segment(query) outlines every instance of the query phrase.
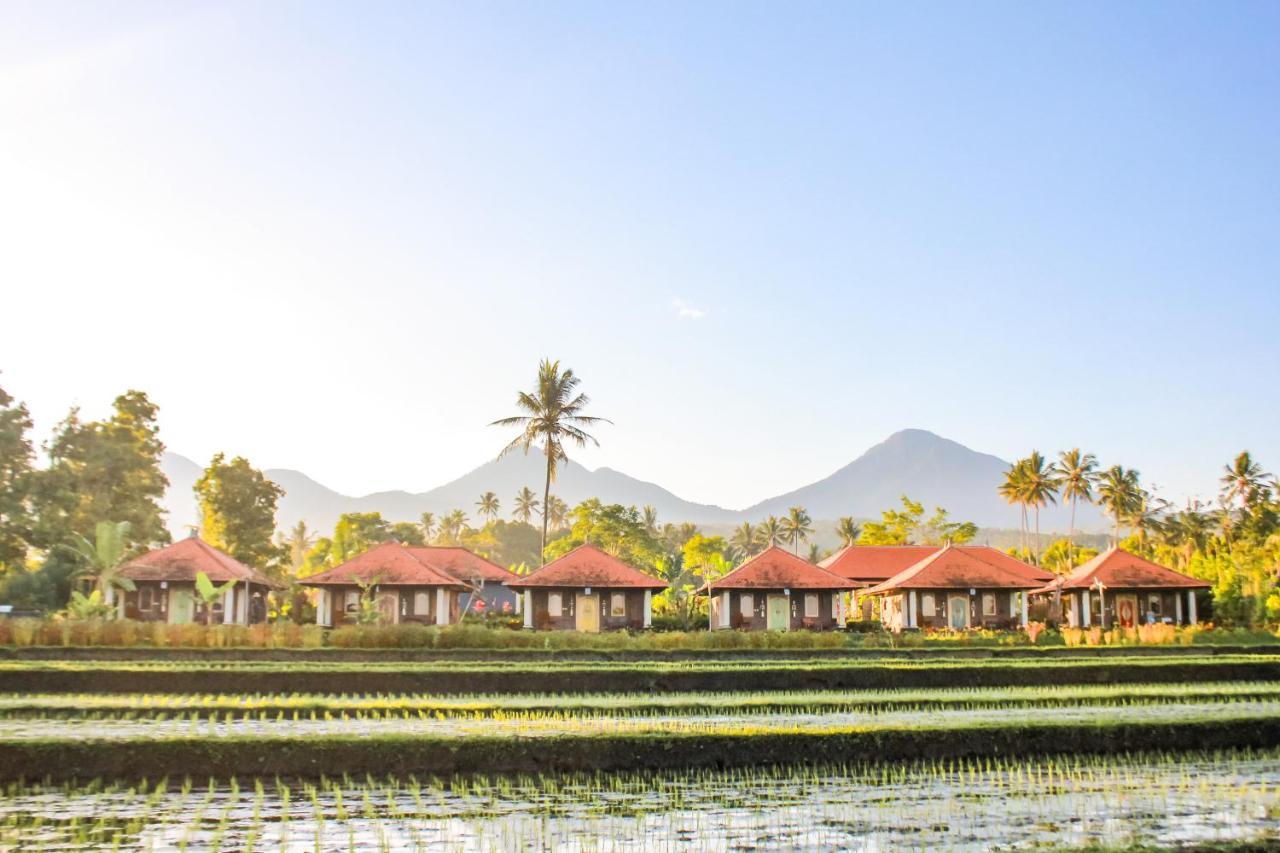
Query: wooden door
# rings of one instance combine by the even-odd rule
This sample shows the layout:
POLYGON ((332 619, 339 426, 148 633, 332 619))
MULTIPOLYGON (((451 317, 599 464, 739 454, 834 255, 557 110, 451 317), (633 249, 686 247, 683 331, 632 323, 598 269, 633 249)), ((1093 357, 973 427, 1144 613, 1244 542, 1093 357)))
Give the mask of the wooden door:
POLYGON ((769 595, 767 601, 767 630, 787 631, 790 626, 790 612, 788 596, 783 595, 769 595))
POLYGON ((954 630, 963 630, 968 628, 969 622, 969 602, 967 596, 957 595, 948 597, 948 626, 954 630))
POLYGON ((575 604, 575 626, 577 631, 594 633, 600 631, 600 602, 598 594, 577 594, 575 604))
POLYGON ((172 624, 186 624, 192 622, 194 607, 194 599, 192 589, 174 587, 169 590, 169 616, 168 621, 172 624))
POLYGON ((1121 594, 1116 596, 1116 617, 1120 626, 1130 628, 1135 625, 1137 617, 1137 596, 1133 594, 1121 594))

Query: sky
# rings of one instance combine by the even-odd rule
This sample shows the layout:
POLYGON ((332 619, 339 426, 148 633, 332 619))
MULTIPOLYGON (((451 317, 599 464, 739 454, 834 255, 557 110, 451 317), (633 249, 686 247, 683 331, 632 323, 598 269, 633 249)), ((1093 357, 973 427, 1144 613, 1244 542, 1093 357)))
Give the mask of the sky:
POLYGON ((126 388, 144 389, 161 407, 161 436, 171 449, 203 462, 220 450, 265 467, 293 467, 344 493, 436 487, 493 457, 509 435, 486 424, 509 413, 544 356, 573 367, 601 417, 600 445, 573 458, 660 483, 685 498, 736 508, 823 477, 900 428, 924 428, 1005 459, 1077 446, 1137 470, 1167 498, 1215 495, 1221 466, 1243 448, 1280 471, 1280 5, 1273 2, 750 3, 8 2, 0 4, 0 385, 31 407, 41 441, 73 404, 95 418, 126 388))

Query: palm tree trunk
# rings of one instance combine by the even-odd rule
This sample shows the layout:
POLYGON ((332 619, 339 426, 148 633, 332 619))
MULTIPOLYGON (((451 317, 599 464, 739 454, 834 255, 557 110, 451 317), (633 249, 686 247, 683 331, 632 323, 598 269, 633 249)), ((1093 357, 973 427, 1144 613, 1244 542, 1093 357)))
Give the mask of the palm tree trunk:
POLYGON ((545 550, 547 543, 549 515, 549 490, 553 472, 553 457, 549 438, 546 444, 547 467, 544 489, 543 514, 540 559, 540 566, 545 564, 545 550))
POLYGON ((1040 527, 1039 523, 1040 511, 1040 504, 1035 504, 1035 529, 1034 552, 1036 565, 1040 566, 1040 527))
POLYGON ((1074 529, 1076 514, 1077 499, 1073 496, 1071 500, 1071 507, 1067 555, 1067 564, 1069 569, 1074 566, 1073 556, 1074 542, 1074 529))

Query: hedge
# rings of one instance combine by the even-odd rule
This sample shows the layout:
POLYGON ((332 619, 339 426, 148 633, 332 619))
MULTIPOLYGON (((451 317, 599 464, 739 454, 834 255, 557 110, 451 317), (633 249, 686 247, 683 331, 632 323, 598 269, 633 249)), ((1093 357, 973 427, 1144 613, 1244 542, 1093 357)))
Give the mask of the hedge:
POLYGON ((0 781, 41 779, 64 780, 256 776, 312 777, 343 774, 446 776, 473 773, 530 773, 730 767, 1000 756, 1013 757, 1066 753, 1125 753, 1179 749, 1271 748, 1280 745, 1280 718, 1264 718, 1147 723, 1107 722, 1090 725, 1031 723, 1008 726, 971 726, 813 733, 599 735, 590 737, 556 736, 532 738, 445 738, 434 736, 348 736, 301 739, 266 737, 81 740, 63 739, 0 741, 0 781))
POLYGON ((412 694, 710 692, 791 690, 1036 686, 1064 684, 1169 683, 1204 681, 1280 681, 1280 659, 1261 657, 1183 659, 1164 657, 1087 660, 956 662, 866 662, 698 664, 549 664, 529 666, 476 665, 370 666, 160 666, 8 665, 0 670, 0 692, 67 693, 365 693, 412 694))

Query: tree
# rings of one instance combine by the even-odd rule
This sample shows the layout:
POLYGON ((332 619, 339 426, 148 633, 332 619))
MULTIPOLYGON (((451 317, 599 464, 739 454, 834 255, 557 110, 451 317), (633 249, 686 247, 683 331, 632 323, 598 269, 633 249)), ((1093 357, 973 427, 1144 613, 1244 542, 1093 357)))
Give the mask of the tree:
POLYGON ((22 567, 31 542, 32 526, 30 491, 32 486, 34 451, 27 434, 32 429, 32 420, 24 403, 15 404, 13 398, 0 387, 0 576, 8 570, 22 567))
MULTIPOLYGON (((198 571, 195 580, 195 594, 203 606, 204 624, 209 626, 213 609, 219 601, 225 600, 226 595, 235 588, 237 581, 233 579, 221 585, 215 585, 204 571, 198 571)), ((224 619, 229 614, 224 614, 224 619)))
POLYGON ((745 561, 759 551, 759 536, 757 528, 748 522, 743 522, 739 527, 735 528, 730 539, 730 546, 735 559, 740 563, 745 561))
POLYGON ((864 524, 858 542, 863 545, 898 545, 913 544, 917 530, 924 516, 924 505, 913 501, 908 496, 902 495, 900 499, 903 510, 890 509, 883 511, 879 522, 868 522, 864 524))
POLYGON ((556 530, 562 529, 568 521, 569 509, 565 501, 557 496, 552 495, 548 497, 546 509, 546 518, 549 522, 551 529, 556 530))
POLYGON ((1028 517, 1026 495, 1027 489, 1026 460, 1019 460, 1011 466, 1005 473, 1005 478, 998 488, 999 494, 1006 499, 1007 504, 1020 506, 1021 511, 1021 549, 1024 553, 1029 551, 1027 544, 1027 521, 1028 517))
POLYGON ((935 513, 930 519, 918 524, 912 537, 927 545, 962 544, 972 541, 978 533, 978 526, 972 522, 953 522, 948 520, 949 512, 941 507, 935 507, 935 513))
POLYGON ((114 592, 116 588, 131 591, 137 589, 132 581, 120 574, 126 559, 129 523, 103 521, 96 524, 93 542, 78 534, 73 534, 68 546, 80 561, 80 566, 73 576, 89 580, 94 584, 102 602, 114 610, 115 599, 114 592))
POLYGON ((1024 470, 1024 499, 1026 504, 1034 508, 1035 526, 1035 542, 1033 553, 1038 563, 1040 548, 1040 511, 1043 506, 1056 503, 1060 480, 1056 467, 1048 462, 1038 451, 1033 451, 1025 461, 1024 470))
POLYGON ((429 542, 431 539, 436 526, 435 514, 425 510, 420 516, 419 524, 425 541, 429 542))
POLYGON ((782 520, 781 525, 783 538, 791 543, 794 553, 798 555, 800 542, 806 541, 813 531, 810 517, 803 507, 796 506, 789 508, 787 516, 782 520))
POLYGON ((1261 465, 1254 460, 1248 451, 1243 451, 1229 464, 1224 466, 1221 479, 1221 500, 1227 516, 1228 528, 1230 524, 1230 508, 1235 503, 1239 503, 1241 517, 1245 516, 1253 505, 1257 503, 1265 490, 1265 480, 1273 475, 1263 471, 1261 465))
POLYGON ((201 536, 205 541, 244 563, 261 569, 283 557, 281 550, 273 540, 277 503, 284 490, 251 465, 247 459, 237 456, 228 463, 224 453, 217 453, 194 486, 201 515, 201 536))
POLYGON ((539 531, 527 522, 490 521, 481 530, 468 530, 461 535, 462 546, 499 564, 508 566, 521 563, 534 563, 538 560, 539 544, 539 531))
POLYGON ((653 565, 664 552, 661 543, 649 534, 637 509, 616 504, 606 505, 593 498, 579 504, 569 513, 572 523, 568 535, 549 543, 545 550, 545 559, 552 559, 567 553, 580 545, 588 543, 598 547, 626 563, 637 567, 653 565))
POLYGON ((1074 545, 1077 504, 1081 501, 1092 503, 1094 486, 1097 480, 1097 458, 1092 454, 1082 453, 1078 447, 1060 453, 1057 469, 1061 479, 1062 497, 1070 503, 1070 520, 1066 560, 1069 565, 1074 565, 1071 549, 1074 545))
POLYGON ((1126 469, 1118 464, 1104 471, 1097 482, 1098 502, 1112 518, 1114 522, 1114 545, 1120 542, 1120 528, 1122 521, 1132 513, 1140 498, 1139 473, 1133 469, 1126 469))
POLYGON ((361 513, 345 513, 340 516, 329 544, 327 565, 332 566, 339 565, 376 545, 387 541, 391 535, 390 526, 378 511, 361 513))
POLYGON ((105 421, 82 422, 76 408, 59 424, 47 448, 50 461, 34 480, 33 495, 37 516, 34 537, 37 547, 52 548, 74 534, 86 537, 92 534, 98 521, 109 519, 129 523, 129 545, 147 546, 171 541, 160 502, 169 483, 159 464, 164 451, 156 421, 158 409, 141 391, 129 391, 115 399, 113 415, 105 421))
POLYGON ((305 562, 307 554, 316 543, 316 535, 309 530, 305 520, 301 520, 296 523, 287 536, 282 534, 277 539, 287 558, 291 573, 295 575, 305 562))
POLYGON ((642 508, 642 515, 643 523, 651 536, 657 536, 658 532, 658 514, 656 508, 651 505, 647 505, 642 508))
POLYGON ((723 536, 708 536, 697 534, 689 539, 684 545, 681 551, 683 566, 707 580, 707 571, 720 569, 724 561, 724 553, 727 546, 723 536), (719 563, 714 559, 718 557, 719 563))
POLYGON ((520 489, 515 498, 515 509, 513 513, 514 518, 523 523, 529 523, 531 517, 539 511, 541 505, 533 491, 527 486, 520 489))
POLYGON ((388 540, 397 542, 405 546, 418 547, 427 545, 427 541, 419 524, 411 522, 393 522, 388 527, 388 540))
POLYGON ((460 509, 455 509, 442 517, 439 524, 436 542, 442 545, 458 545, 465 531, 469 530, 468 523, 469 519, 464 511, 460 509))
POLYGON ((499 513, 500 507, 500 503, 496 494, 492 491, 485 491, 477 503, 478 514, 487 519, 492 520, 496 518, 499 513))
POLYGON ((842 547, 848 547, 854 544, 858 539, 861 534, 861 526, 851 517, 841 517, 837 522, 836 532, 840 539, 842 547))
POLYGON ((550 487, 555 478, 558 463, 568 460, 563 445, 567 440, 580 448, 600 443, 584 429, 602 422, 612 423, 603 418, 588 416, 583 413, 590 401, 586 394, 576 392, 579 380, 571 369, 561 371, 559 361, 544 359, 540 364, 536 387, 530 392, 518 392, 516 404, 525 414, 500 419, 490 425, 505 427, 521 427, 521 432, 500 453, 498 459, 517 449, 522 449, 525 455, 540 440, 546 459, 546 472, 543 500, 542 548, 545 555, 549 518, 550 487))
POLYGON ((775 546, 784 539, 783 524, 776 516, 770 515, 757 526, 760 545, 765 548, 775 546))

